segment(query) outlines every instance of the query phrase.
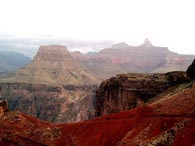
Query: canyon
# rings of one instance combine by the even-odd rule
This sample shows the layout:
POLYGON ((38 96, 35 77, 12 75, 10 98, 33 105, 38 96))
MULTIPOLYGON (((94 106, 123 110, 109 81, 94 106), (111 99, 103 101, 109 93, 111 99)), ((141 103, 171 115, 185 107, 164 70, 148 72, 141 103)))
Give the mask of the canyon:
POLYGON ((176 72, 164 74, 158 74, 153 72, 161 72, 179 70, 185 71, 187 67, 192 61, 194 57, 193 55, 182 55, 169 51, 167 47, 155 47, 147 38, 142 45, 136 46, 130 46, 125 43, 114 44, 111 48, 106 48, 98 52, 92 52, 87 54, 83 54, 77 51, 75 52, 69 52, 66 46, 58 45, 51 45, 41 46, 33 59, 30 63, 11 74, 2 76, 0 78, 0 96, 8 100, 10 110, 17 110, 29 115, 37 117, 47 121, 58 123, 62 123, 66 122, 71 123, 94 118, 96 116, 118 112, 131 109, 146 104, 151 100, 156 97, 157 93, 163 92, 172 86, 178 83, 182 83, 186 81, 185 72, 176 72), (128 72, 142 72, 138 74, 128 72))
POLYGON ((9 101, 9 108, 13 110, 18 110, 26 114, 32 115, 45 120, 59 123, 68 122, 72 122, 84 120, 94 117, 94 98, 95 90, 99 81, 97 79, 75 64, 72 57, 65 46, 55 45, 50 46, 41 46, 37 54, 34 58, 32 62, 22 68, 18 70, 13 74, 11 74, 0 79, 0 95, 9 101))
MULTIPOLYGON (((115 146, 144 146, 148 145, 155 146, 161 145, 178 146, 193 146, 195 143, 194 137, 195 133, 194 123, 195 125, 195 82, 193 74, 194 70, 194 60, 188 68, 187 72, 177 71, 162 74, 156 73, 132 73, 120 74, 104 81, 100 85, 98 89, 96 80, 90 81, 94 84, 84 84, 80 81, 78 85, 74 84, 64 84, 62 79, 62 83, 54 84, 52 80, 45 84, 41 84, 45 78, 38 80, 34 79, 31 84, 27 81, 23 83, 19 82, 20 78, 9 78, 9 83, 2 82, 0 85, 0 93, 3 95, 0 101, 0 145, 21 145, 38 146, 42 145, 55 146, 63 145, 70 146, 115 146), (15 111, 8 109, 7 102, 11 107, 15 106, 24 110, 23 112, 15 111), (45 121, 35 118, 38 116, 42 116, 45 121), (47 121, 55 121, 56 119, 57 123, 52 123, 47 121), (31 116, 23 113, 30 112, 31 116), (72 122, 70 123, 61 123, 63 122, 72 122)), ((20 69, 15 75, 15 77, 22 75, 20 69)), ((29 71, 24 68, 24 73, 29 71)), ((38 59, 36 60, 46 59, 41 57, 38 59)), ((91 77, 85 72, 87 77, 91 77)), ((50 64, 55 62, 51 61, 50 64)))
POLYGON ((142 106, 129 110, 118 113, 107 115, 90 120, 69 124, 56 124, 43 121, 16 111, 7 111, 4 115, 0 117, 0 144, 9 146, 10 145, 42 145, 57 146, 61 145, 72 146, 92 146, 90 145, 99 146, 138 146, 136 145, 144 146, 148 145, 155 146, 159 145, 180 146, 186 145, 187 146, 191 146, 195 144, 195 138, 194 140, 195 130, 194 126, 195 122, 195 81, 191 80, 181 84, 176 85, 175 87, 163 93, 160 98, 144 106, 142 106))
POLYGON ((23 113, 37 117, 47 121, 50 121, 58 123, 71 122, 80 121, 90 119, 94 117, 94 100, 96 85, 92 86, 56 86, 39 84, 15 83, 2 83, 0 86, 0 93, 5 100, 6 98, 9 102, 9 108, 23 112, 23 113))

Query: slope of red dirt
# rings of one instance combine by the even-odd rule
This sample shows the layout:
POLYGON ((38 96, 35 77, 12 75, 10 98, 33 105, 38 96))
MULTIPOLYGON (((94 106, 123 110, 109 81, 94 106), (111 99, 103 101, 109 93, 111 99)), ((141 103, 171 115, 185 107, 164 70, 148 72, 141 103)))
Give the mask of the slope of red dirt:
POLYGON ((10 116, 13 114, 9 113, 0 118, 0 145, 14 145, 18 144, 29 145, 45 145, 68 146, 115 146, 113 145, 122 146, 130 146, 145 145, 166 146, 170 145, 177 146, 189 146, 195 144, 195 84, 190 83, 184 87, 180 86, 178 92, 170 92, 169 96, 158 100, 151 104, 131 110, 115 114, 108 115, 91 120, 72 124, 62 124, 58 125, 45 122, 17 113, 18 116, 10 116))
POLYGON ((188 145, 195 144, 195 129, 193 125, 195 121, 195 86, 190 88, 180 92, 156 103, 146 106, 142 107, 116 114, 109 115, 92 120, 74 124, 66 125, 60 125, 62 131, 61 139, 55 142, 58 145, 64 145, 62 144, 71 145, 103 145, 107 146, 118 145, 149 145, 147 144, 156 145, 185 145, 179 143, 182 142, 188 145), (183 135, 185 138, 181 138, 183 135))

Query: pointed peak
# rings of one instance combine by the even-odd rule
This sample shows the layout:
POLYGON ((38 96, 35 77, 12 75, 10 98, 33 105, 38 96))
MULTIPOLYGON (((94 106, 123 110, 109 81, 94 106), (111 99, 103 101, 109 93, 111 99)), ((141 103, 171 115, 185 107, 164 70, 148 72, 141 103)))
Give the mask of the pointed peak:
POLYGON ((149 47, 153 46, 151 42, 147 37, 143 43, 143 46, 148 47, 149 47))

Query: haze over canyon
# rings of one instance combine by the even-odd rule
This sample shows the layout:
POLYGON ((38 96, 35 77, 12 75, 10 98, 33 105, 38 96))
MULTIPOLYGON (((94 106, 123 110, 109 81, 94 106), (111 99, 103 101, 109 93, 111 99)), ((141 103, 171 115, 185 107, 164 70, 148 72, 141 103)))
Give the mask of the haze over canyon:
POLYGON ((194 88, 194 55, 183 55, 171 51, 166 47, 153 46, 148 38, 141 45, 135 46, 130 46, 123 42, 104 49, 98 52, 91 52, 84 54, 78 51, 69 52, 66 46, 58 45, 50 45, 40 46, 32 61, 26 60, 26 64, 22 67, 15 65, 17 69, 5 72, 0 76, 0 127, 0 145, 7 145, 82 145, 112 146, 116 145, 120 146, 125 145, 129 146, 140 145, 191 145, 195 144, 193 136, 195 134, 194 123, 194 88))

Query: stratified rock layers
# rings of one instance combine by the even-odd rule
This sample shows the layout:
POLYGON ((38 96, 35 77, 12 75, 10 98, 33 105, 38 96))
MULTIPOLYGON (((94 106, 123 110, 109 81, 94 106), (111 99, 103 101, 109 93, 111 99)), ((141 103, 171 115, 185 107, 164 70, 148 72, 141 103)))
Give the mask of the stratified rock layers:
POLYGON ((23 83, 0 83, 0 94, 9 101, 9 108, 13 110, 18 110, 26 114, 32 115, 47 121, 57 122, 58 123, 69 122, 73 122, 90 119, 90 118, 94 117, 94 93, 97 86, 82 86, 78 87, 74 86, 69 87, 67 86, 53 86, 37 84, 36 85, 23 83))
POLYGON ((171 73, 161 74, 135 74, 131 73, 127 74, 120 74, 115 77, 113 77, 101 83, 100 87, 99 88, 96 92, 96 116, 100 116, 105 114, 109 114, 118 112, 131 109, 142 105, 159 94, 166 90, 174 85, 187 81, 186 75, 185 72, 169 72, 171 73))
POLYGON ((80 67, 74 62, 72 57, 65 46, 55 45, 52 45, 48 46, 41 46, 38 51, 37 55, 36 55, 31 63, 17 71, 15 74, 7 77, 1 78, 0 81, 6 83, 10 82, 14 83, 18 82, 19 83, 42 84, 55 85, 77 85, 75 86, 84 85, 92 85, 98 83, 98 80, 93 76, 80 67))
POLYGON ((98 80, 93 76, 81 68, 74 62, 72 57, 65 46, 55 45, 49 46, 41 46, 37 54, 31 63, 17 71, 14 75, 11 75, 0 79, 0 93, 3 97, 9 99, 9 105, 10 109, 14 110, 18 110, 25 113, 38 117, 44 120, 56 122, 60 123, 65 122, 74 122, 89 119, 94 116, 94 95, 98 80))
MULTIPOLYGON (((0 145, 51 145, 62 146, 60 145, 73 146, 139 146, 190 146, 195 145, 195 126, 195 81, 187 78, 185 72, 171 72, 164 74, 125 74, 119 75, 108 80, 103 83, 97 93, 96 97, 101 97, 96 100, 98 106, 95 111, 100 115, 105 114, 111 111, 111 108, 119 107, 118 110, 126 106, 122 101, 132 97, 137 98, 144 102, 156 96, 157 98, 150 103, 133 109, 114 114, 106 115, 90 120, 69 124, 54 124, 36 119, 36 118, 27 116, 18 112, 5 111, 0 118, 0 145), (106 101, 111 104, 106 104, 111 106, 104 106, 106 101), (128 92, 130 96, 126 96, 128 92), (102 102, 102 109, 100 104, 102 102), (155 95, 160 95, 159 97, 155 95)), ((26 84, 15 85, 13 84, 1 84, 0 90, 5 96, 11 96, 7 93, 1 91, 7 91, 4 89, 9 89, 13 91, 19 90, 25 88, 27 93, 35 90, 40 92, 44 90, 50 92, 61 93, 63 89, 54 86, 49 86, 45 87, 44 85, 34 86, 26 84)), ((73 91, 82 87, 79 87, 67 85, 62 87, 64 89, 73 90, 73 91)), ((36 103, 38 99, 34 98, 36 103)))
POLYGON ((111 48, 106 48, 102 50, 91 55, 89 54, 85 55, 78 52, 74 52, 71 54, 74 58, 75 62, 76 62, 81 66, 96 76, 101 79, 107 79, 114 76, 118 74, 125 73, 164 73, 172 71, 185 71, 189 65, 195 57, 194 55, 184 55, 175 53, 169 50, 168 47, 164 47, 154 46, 147 38, 142 45, 136 46, 130 46, 125 43, 114 44, 111 48))
POLYGON ((39 145, 68 146, 139 146, 193 146, 195 143, 195 137, 194 139, 195 131, 195 82, 188 82, 180 85, 167 93, 163 98, 163 100, 159 100, 151 104, 124 112, 108 115, 91 120, 68 124, 54 124, 41 121, 33 117, 30 117, 17 112, 6 112, 4 116, 0 118, 0 145, 27 145, 32 146, 39 145))

